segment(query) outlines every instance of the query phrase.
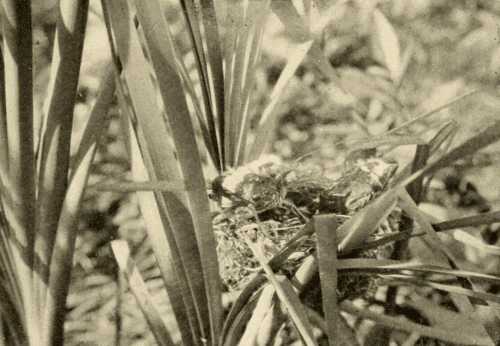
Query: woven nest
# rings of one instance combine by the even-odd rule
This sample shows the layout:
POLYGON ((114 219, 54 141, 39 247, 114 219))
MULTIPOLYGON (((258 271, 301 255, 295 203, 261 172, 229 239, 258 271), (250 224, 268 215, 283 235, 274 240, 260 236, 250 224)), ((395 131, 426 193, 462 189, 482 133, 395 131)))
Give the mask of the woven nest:
MULTIPOLYGON (((341 221, 346 220, 385 190, 397 166, 378 157, 372 156, 347 161, 337 178, 327 178, 319 168, 300 164, 285 164, 273 157, 251 163, 214 180, 212 185, 213 197, 221 207, 220 213, 214 218, 213 222, 218 244, 218 252, 222 279, 228 290, 237 290, 243 287, 253 273, 260 270, 260 266, 247 245, 247 240, 257 241, 262 245, 265 255, 270 259, 284 248, 288 242, 302 230, 309 219, 318 214, 336 214, 341 221)), ((373 280, 366 276, 345 276, 341 275, 339 279, 339 299, 362 296, 374 286, 373 280)), ((280 273, 291 277, 301 264, 304 258, 315 251, 315 238, 312 234, 300 244, 280 268, 280 273)), ((388 218, 371 237, 376 239, 386 232, 392 232, 397 229, 399 216, 393 213, 388 218)), ((351 254, 354 257, 387 257, 392 250, 386 247, 351 254)))

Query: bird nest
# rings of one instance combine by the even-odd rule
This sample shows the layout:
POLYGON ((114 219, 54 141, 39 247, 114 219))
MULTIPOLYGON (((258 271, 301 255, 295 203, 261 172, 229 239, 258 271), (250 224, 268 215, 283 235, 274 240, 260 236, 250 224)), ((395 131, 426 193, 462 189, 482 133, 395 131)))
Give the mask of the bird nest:
MULTIPOLYGON (((218 246, 218 251, 222 280, 229 290, 240 290, 253 274, 260 270, 260 265, 247 244, 248 240, 260 243, 264 253, 269 259, 278 254, 302 231, 307 223, 316 214, 336 214, 341 222, 345 221, 386 189, 397 168, 395 164, 374 155, 366 156, 346 160, 337 178, 326 177, 320 168, 298 163, 286 164, 274 157, 268 157, 231 171, 214 180, 212 184, 212 198, 219 202, 220 211, 213 220, 218 246)), ((288 276, 292 276, 306 257, 315 251, 315 235, 311 234, 303 239, 280 267, 280 272, 288 276)), ((367 277, 349 275, 339 279, 339 296, 347 298, 363 295, 373 285, 367 277)), ((398 216, 393 213, 388 218, 371 237, 376 239, 386 232, 394 232, 398 226, 398 216)), ((387 257, 390 250, 385 247, 353 254, 358 257, 387 257)))

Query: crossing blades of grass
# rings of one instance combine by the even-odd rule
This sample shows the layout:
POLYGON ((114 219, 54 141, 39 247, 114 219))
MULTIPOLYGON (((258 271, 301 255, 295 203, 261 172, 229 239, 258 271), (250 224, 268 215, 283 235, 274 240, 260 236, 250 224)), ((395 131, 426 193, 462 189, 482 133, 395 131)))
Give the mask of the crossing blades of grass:
POLYGON ((451 269, 445 266, 440 266, 421 263, 414 261, 406 261, 390 260, 363 258, 354 258, 352 259, 339 259, 338 266, 338 270, 357 270, 365 272, 371 272, 381 274, 401 273, 405 271, 432 274, 439 274, 457 278, 467 278, 492 283, 500 283, 500 277, 498 276, 463 270, 451 269))
POLYGON ((136 265, 130 256, 130 251, 126 241, 121 240, 117 240, 110 243, 112 250, 121 272, 128 281, 131 290, 137 301, 140 308, 143 312, 147 322, 159 345, 164 346, 175 345, 158 310, 155 308, 155 304, 141 275, 136 265))
MULTIPOLYGON (((172 227, 178 220, 174 219, 170 221, 166 216, 166 204, 170 202, 162 195, 143 192, 137 192, 141 211, 147 225, 146 230, 150 238, 153 249, 172 307, 182 340, 185 345, 196 345, 201 336, 200 326, 196 317, 194 298, 194 293, 190 286, 190 277, 186 274, 199 267, 197 253, 196 245, 193 234, 186 232, 183 238, 177 239, 172 227), (187 263, 182 254, 181 250, 192 255, 187 263)), ((149 154, 147 150, 140 151, 138 142, 142 143, 142 148, 148 148, 139 129, 132 127, 133 121, 136 117, 133 109, 126 100, 122 88, 118 88, 118 101, 121 106, 123 127, 131 129, 127 133, 129 153, 131 158, 132 172, 134 179, 141 181, 148 180, 150 175, 155 175, 154 167, 149 154), (149 175, 144 165, 149 167, 149 175)), ((148 109, 153 104, 147 103, 149 94, 145 93, 141 98, 139 93, 134 107, 139 111, 159 111, 153 107, 148 109)), ((165 157, 173 160, 173 149, 167 140, 162 150, 165 157)), ((178 217, 185 215, 185 211, 180 203, 174 203, 174 206, 179 206, 180 213, 178 217)))
POLYGON ((385 135, 396 133, 400 131, 408 129, 412 125, 443 110, 460 101, 461 100, 473 95, 479 91, 477 90, 471 90, 467 92, 452 99, 437 107, 425 112, 418 114, 402 124, 391 130, 386 132, 385 135))
POLYGON ((252 290, 245 288, 238 298, 231 310, 229 315, 225 322, 223 335, 219 344, 220 345, 228 346, 237 345, 241 339, 249 320, 252 318, 253 312, 263 291, 263 287, 260 287, 262 285, 268 280, 262 275, 257 276, 264 279, 261 281, 259 280, 259 288, 252 290), (252 293, 252 296, 246 297, 244 291, 252 293), (249 299, 240 299, 241 297, 247 298, 249 299))
POLYGON ((126 242, 122 240, 118 240, 111 242, 111 247, 121 273, 127 280, 130 288, 137 301, 140 308, 143 312, 147 322, 151 329, 159 345, 175 345, 165 324, 156 308, 145 282, 142 277, 136 265, 130 255, 130 251, 126 242))
POLYGON ((224 137, 220 135, 220 131, 224 129, 224 124, 223 107, 225 87, 223 77, 222 59, 220 49, 220 43, 217 25, 217 19, 213 3, 209 1, 203 1, 200 8, 193 0, 182 0, 180 3, 182 8, 188 31, 188 37, 192 46, 196 66, 195 70, 201 85, 201 101, 196 96, 193 100, 195 104, 198 103, 204 107, 205 116, 201 126, 207 128, 209 135, 210 142, 205 142, 210 152, 214 152, 216 161, 214 163, 221 174, 224 169, 225 159, 222 151, 224 137), (205 42, 207 49, 205 51, 205 42))
MULTIPOLYGON (((406 191, 402 191, 400 195, 401 197, 402 207, 416 222, 428 236, 429 242, 436 254, 441 253, 445 255, 449 263, 446 264, 455 268, 461 269, 461 266, 453 254, 441 240, 433 228, 420 211, 406 191)), ((454 294, 450 295, 461 312, 467 314, 473 312, 473 307, 469 300, 454 294)), ((493 310, 497 317, 500 317, 500 305, 489 301, 488 304, 493 310)), ((471 285, 475 290, 482 291, 473 281, 469 280, 465 282, 462 281, 462 285, 471 285)), ((489 335, 495 335, 492 330, 489 335)), ((488 326, 484 325, 485 329, 488 326)))
POLYGON ((494 143, 500 139, 500 121, 496 121, 496 122, 455 148, 435 161, 431 163, 423 169, 424 174, 431 174, 442 168, 449 166, 454 162, 469 155, 476 153, 479 150, 494 143))
POLYGON ((420 177, 433 174, 440 169, 444 168, 452 164, 456 161, 464 157, 471 155, 484 148, 500 140, 500 121, 498 121, 481 131, 453 149, 449 152, 431 161, 423 168, 403 180, 402 176, 395 179, 397 183, 396 186, 402 187, 409 184, 420 177))
POLYGON ((200 314, 200 322, 208 317, 210 328, 210 336, 214 345, 219 338, 222 326, 222 309, 219 268, 218 264, 215 239, 212 229, 211 217, 202 166, 190 113, 184 94, 181 81, 171 58, 175 54, 171 53, 175 48, 167 23, 161 13, 161 8, 157 1, 136 1, 137 15, 143 30, 152 65, 155 70, 161 96, 171 130, 171 136, 174 143, 180 170, 184 180, 192 188, 186 191, 199 252, 202 259, 201 266, 206 297, 205 304, 209 314, 200 314))
MULTIPOLYGON (((228 345, 232 345, 231 343, 227 343, 226 340, 230 340, 232 338, 228 335, 232 333, 233 340, 239 340, 240 334, 238 337, 234 337, 235 333, 234 330, 234 326, 237 325, 236 321, 238 315, 241 315, 242 311, 247 311, 249 315, 253 309, 248 307, 251 300, 252 296, 259 295, 262 287, 266 282, 265 276, 261 274, 258 274, 247 284, 239 294, 237 298, 233 304, 225 320, 220 344, 228 345)), ((244 323, 246 326, 246 321, 244 323)))
POLYGON ((437 290, 450 293, 459 294, 470 297, 478 299, 486 302, 490 301, 491 302, 500 303, 500 298, 496 295, 488 293, 482 292, 477 292, 473 290, 467 289, 459 286, 434 282, 430 280, 425 280, 413 277, 409 275, 384 275, 381 284, 386 284, 398 287, 402 285, 412 285, 415 287, 430 287, 437 290))
POLYGON ((81 142, 80 147, 74 160, 75 163, 71 170, 68 187, 62 204, 61 213, 57 226, 52 257, 50 261, 48 289, 46 295, 46 304, 41 326, 44 333, 43 343, 37 342, 42 345, 63 345, 65 304, 69 286, 79 213, 84 190, 88 179, 91 164, 95 155, 98 142, 105 129, 105 116, 113 99, 114 91, 114 78, 112 70, 108 69, 102 80, 99 95, 91 111, 81 142))
POLYGON ((238 73, 236 76, 242 76, 242 80, 241 96, 231 103, 238 106, 240 110, 238 113, 242 115, 237 118, 237 135, 235 139, 235 157, 234 162, 236 166, 243 164, 247 153, 247 140, 250 129, 250 95, 254 87, 255 71, 261 55, 262 39, 266 25, 271 0, 267 0, 262 3, 249 1, 248 16, 246 25, 250 30, 245 30, 245 34, 240 37, 241 42, 246 42, 244 51, 241 47, 240 50, 245 52, 245 64, 240 68, 238 64, 239 58, 235 63, 235 68, 238 73))
MULTIPOLYGON (((184 268, 182 257, 178 252, 178 247, 167 220, 162 215, 162 207, 165 208, 161 198, 156 198, 153 192, 140 191, 136 194, 138 198, 141 213, 146 223, 146 230, 151 242, 159 268, 163 278, 179 278, 176 280, 163 280, 181 337, 184 344, 189 345, 196 345, 196 342, 192 339, 201 337, 201 332, 195 317, 196 314, 184 268)), ((129 138, 129 143, 131 155, 131 166, 133 178, 139 180, 144 179, 148 179, 148 174, 140 150, 136 134, 129 120, 130 133, 129 138)))
MULTIPOLYGON (((184 276, 164 276, 164 281, 186 278, 190 294, 182 299, 186 305, 186 313, 191 322, 185 328, 194 328, 199 325, 201 334, 192 329, 192 336, 201 335, 193 340, 198 345, 203 338, 214 341, 219 335, 218 329, 222 326, 222 313, 219 274, 205 184, 193 131, 180 80, 175 71, 174 62, 168 59, 172 46, 165 27, 165 20, 159 10, 157 1, 138 2, 139 28, 143 30, 147 45, 158 80, 167 112, 167 119, 172 131, 167 128, 164 116, 156 104, 156 92, 149 78, 144 78, 150 71, 142 50, 129 7, 122 1, 103 2, 110 33, 116 45, 117 67, 122 68, 121 75, 130 95, 133 112, 133 123, 137 122, 137 136, 150 179, 156 181, 175 181, 184 180, 194 191, 168 191, 156 195, 159 205, 166 232, 170 232, 176 243, 170 242, 172 254, 179 254, 182 265, 179 269, 184 271, 184 276), (173 140, 178 160, 174 156, 171 139, 173 140)), ((158 257, 163 256, 159 247, 154 250, 158 257)), ((169 273, 165 268, 161 273, 169 273)), ((192 342, 186 339, 182 342, 192 342)))
MULTIPOLYGON (((262 332, 261 327, 270 327, 268 326, 264 326, 263 324, 268 314, 272 314, 276 302, 275 291, 274 287, 271 285, 267 285, 262 291, 255 307, 253 310, 251 317, 247 323, 245 331, 239 341, 238 345, 242 346, 247 345, 262 345, 259 343, 257 343, 257 339, 261 337, 262 332)), ((268 340, 268 342, 263 344, 267 344, 273 340, 268 340)))
POLYGON ((260 57, 262 36, 269 10, 270 0, 260 2, 252 1, 228 4, 228 18, 224 43, 225 85, 226 89, 224 114, 225 118, 225 130, 224 134, 225 144, 225 157, 229 167, 243 163, 247 145, 246 142, 250 124, 249 113, 250 92, 252 91, 256 66, 260 57))
POLYGON ((34 286, 37 301, 43 308, 45 297, 44 282, 48 282, 50 259, 53 248, 56 229, 68 183, 68 175, 70 159, 71 137, 73 121, 73 112, 77 90, 89 3, 88 0, 73 1, 63 0, 59 5, 52 60, 51 73, 45 108, 47 112, 39 148, 40 167, 38 181, 39 187, 37 205, 35 250, 35 270, 40 274, 35 277, 34 286))
POLYGON ((276 275, 267 263, 267 260, 259 247, 248 240, 247 243, 250 248, 264 270, 269 280, 274 287, 280 300, 286 308, 305 345, 310 346, 318 346, 313 335, 313 329, 306 314, 305 309, 293 287, 289 280, 285 277, 280 275, 276 275))
POLYGON ((345 222, 338 228, 339 248, 339 253, 349 250, 362 244, 368 237, 390 213, 396 205, 397 197, 397 189, 391 189, 381 195, 367 206, 360 210, 351 218, 345 222))
POLYGON ((450 143, 457 131, 458 125, 456 121, 452 120, 443 124, 429 142, 430 150, 431 155, 438 152, 438 151, 444 143, 450 143))
POLYGON ((12 190, 10 196, 3 196, 3 210, 11 233, 8 240, 17 281, 14 286, 20 289, 25 316, 23 320, 26 324, 24 329, 31 338, 37 339, 37 327, 34 323, 35 317, 33 313, 36 302, 32 301, 32 273, 35 215, 35 159, 33 151, 33 77, 32 73, 33 61, 32 49, 31 6, 29 1, 4 0, 2 14, 3 54, 5 90, 5 105, 8 157, 8 164, 1 161, 1 165, 8 168, 12 190))
MULTIPOLYGON (((474 335, 477 340, 483 339, 487 339, 488 335, 482 330, 481 325, 476 322, 477 320, 473 314, 458 314, 434 303, 435 302, 414 293, 409 296, 408 304, 420 311, 431 324, 438 326, 445 330, 459 330, 463 333, 466 333, 472 336, 474 335)), ((491 339, 488 344, 492 345, 495 344, 491 339)))
POLYGON ((374 312, 367 309, 363 309, 355 306, 352 302, 346 300, 340 303, 340 308, 347 313, 370 320, 393 329, 405 331, 411 333, 417 333, 418 335, 425 336, 453 343, 461 344, 480 345, 493 345, 491 341, 488 337, 474 333, 470 334, 470 330, 464 330, 461 328, 451 328, 441 325, 431 326, 427 326, 419 324, 403 319, 385 315, 374 312))

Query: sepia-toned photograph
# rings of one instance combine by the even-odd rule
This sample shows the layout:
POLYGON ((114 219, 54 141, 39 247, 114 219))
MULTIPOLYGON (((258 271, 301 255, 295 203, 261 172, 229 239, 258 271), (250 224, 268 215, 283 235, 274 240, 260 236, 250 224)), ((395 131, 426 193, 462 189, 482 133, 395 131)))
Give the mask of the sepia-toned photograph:
POLYGON ((0 0, 0 346, 500 346, 500 0, 0 0))

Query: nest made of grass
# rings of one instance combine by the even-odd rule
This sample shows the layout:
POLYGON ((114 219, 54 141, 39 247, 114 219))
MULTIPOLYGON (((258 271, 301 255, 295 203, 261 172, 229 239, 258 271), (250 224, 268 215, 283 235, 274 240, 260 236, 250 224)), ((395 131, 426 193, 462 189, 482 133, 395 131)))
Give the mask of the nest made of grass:
MULTIPOLYGON (((326 177, 320 168, 298 163, 284 163, 273 157, 252 163, 230 172, 217 180, 217 185, 211 189, 219 194, 213 198, 219 201, 220 211, 213 220, 213 224, 217 240, 221 275, 223 282, 228 290, 239 290, 245 285, 254 273, 260 271, 260 265, 247 244, 247 240, 261 243, 266 256, 270 259, 281 251, 295 237, 302 231, 307 223, 314 215, 325 214, 336 214, 341 221, 349 218, 375 198, 386 189, 396 169, 395 164, 374 155, 346 160, 337 177, 326 177)), ((374 280, 366 276, 341 275, 338 287, 340 299, 360 297, 374 290, 374 280)), ((316 240, 313 234, 304 238, 279 269, 281 274, 292 277, 308 255, 315 252, 316 240)), ((386 233, 397 231, 399 220, 399 213, 394 211, 371 237, 375 240, 386 233)), ((387 258, 392 251, 389 245, 375 249, 351 254, 352 257, 379 258, 387 258)))

